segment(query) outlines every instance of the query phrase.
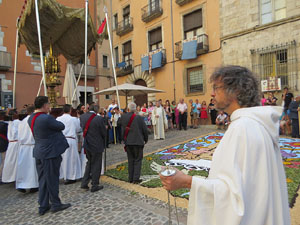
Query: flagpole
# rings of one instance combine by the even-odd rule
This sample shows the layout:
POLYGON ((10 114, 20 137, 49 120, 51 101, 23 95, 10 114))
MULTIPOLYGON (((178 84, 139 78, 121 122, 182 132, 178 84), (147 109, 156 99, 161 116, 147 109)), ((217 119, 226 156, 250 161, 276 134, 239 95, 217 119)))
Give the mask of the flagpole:
MULTIPOLYGON (((114 77, 116 86, 116 90, 118 105, 121 110, 119 95, 118 86, 116 75, 115 66, 115 64, 113 54, 112 43, 110 31, 108 18, 107 9, 105 5, 103 10, 105 14, 106 20, 107 29, 109 38, 110 48, 112 63, 114 77)), ((126 107, 127 109, 127 106, 126 107)))
POLYGON ((17 66, 18 50, 18 46, 19 36, 18 23, 18 19, 17 21, 17 25, 16 40, 15 56, 14 72, 14 76, 13 89, 13 108, 16 108, 16 74, 17 66))
POLYGON ((45 72, 43 56, 42 42, 41 37, 40 23, 39 16, 39 11, 38 4, 37 0, 35 0, 36 17, 37 26, 38 34, 39 44, 40 54, 40 58, 42 71, 44 87, 44 95, 47 96, 47 90, 46 81, 45 72))
POLYGON ((87 37, 88 21, 88 0, 86 0, 85 9, 85 78, 84 82, 85 86, 85 93, 84 100, 85 108, 87 111, 87 37))

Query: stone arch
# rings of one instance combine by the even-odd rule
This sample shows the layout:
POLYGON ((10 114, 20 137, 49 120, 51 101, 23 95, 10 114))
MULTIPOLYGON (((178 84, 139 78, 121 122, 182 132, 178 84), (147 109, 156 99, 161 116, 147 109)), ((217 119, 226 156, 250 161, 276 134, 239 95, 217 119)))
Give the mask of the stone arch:
MULTIPOLYGON (((136 81, 140 79, 144 80, 147 86, 147 87, 151 88, 155 88, 155 80, 154 76, 145 71, 143 73, 141 70, 141 66, 139 65, 134 68, 134 73, 130 74, 127 78, 126 82, 128 83, 135 84, 136 81)), ((154 93, 152 94, 148 94, 148 102, 152 101, 153 103, 156 99, 156 94, 154 93)), ((128 97, 128 102, 131 101, 131 97, 132 96, 128 97)))

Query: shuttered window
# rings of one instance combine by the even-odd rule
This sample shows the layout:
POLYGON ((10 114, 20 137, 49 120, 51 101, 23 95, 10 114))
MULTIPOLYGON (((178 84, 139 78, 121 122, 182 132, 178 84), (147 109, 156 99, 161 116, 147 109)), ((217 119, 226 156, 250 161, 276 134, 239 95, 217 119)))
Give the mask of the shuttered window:
POLYGON ((149 31, 149 47, 150 51, 160 48, 162 46, 161 42, 162 44, 162 34, 161 27, 157 28, 153 30, 149 31))
POLYGON ((198 9, 200 10, 197 10, 184 16, 184 32, 186 32, 197 29, 202 27, 202 9, 198 9))
POLYGON ((127 61, 127 60, 131 59, 132 52, 131 41, 129 41, 123 44, 123 61, 127 61))
POLYGON ((203 92, 203 72, 202 66, 198 66, 198 67, 191 68, 187 70, 187 75, 188 83, 187 81, 188 86, 187 89, 189 94, 190 93, 199 92, 203 92))

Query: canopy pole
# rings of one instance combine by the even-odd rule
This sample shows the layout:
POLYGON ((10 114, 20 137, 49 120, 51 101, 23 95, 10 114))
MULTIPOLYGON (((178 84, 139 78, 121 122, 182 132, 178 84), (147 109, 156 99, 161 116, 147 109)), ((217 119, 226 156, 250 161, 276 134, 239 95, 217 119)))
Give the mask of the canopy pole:
MULTIPOLYGON (((110 48, 112 63, 113 71, 116 87, 117 99, 119 108, 121 109, 119 96, 118 85, 116 76, 115 65, 113 54, 113 49, 111 37, 109 25, 107 9, 105 5, 103 10, 105 14, 106 20, 107 29, 109 38, 110 48)), ((126 106, 127 108, 127 105, 126 106)))
POLYGON ((88 21, 88 0, 86 0, 85 7, 85 78, 84 82, 85 88, 85 93, 84 100, 85 108, 87 111, 87 37, 88 21))
MULTIPOLYGON (((16 42, 15 55, 14 70, 14 75, 13 90, 13 108, 16 108, 16 74, 17 66, 18 50, 19 35, 19 31, 17 26, 16 37, 16 42)), ((17 19, 17 23, 18 25, 18 21, 17 19)))
POLYGON ((75 96, 78 86, 81 76, 83 68, 84 65, 82 64, 79 75, 77 80, 75 89, 72 96, 71 102, 73 102, 73 100, 75 96))
POLYGON ((40 94, 41 89, 43 82, 43 77, 40 82, 39 89, 37 95, 38 97, 40 94))
POLYGON ((39 43, 40 53, 40 58, 42 71, 44 87, 44 95, 47 96, 47 88, 46 83, 45 70, 44 66, 43 53, 41 37, 40 23, 39 16, 38 2, 39 1, 35 0, 36 17, 36 18, 38 34, 39 43))

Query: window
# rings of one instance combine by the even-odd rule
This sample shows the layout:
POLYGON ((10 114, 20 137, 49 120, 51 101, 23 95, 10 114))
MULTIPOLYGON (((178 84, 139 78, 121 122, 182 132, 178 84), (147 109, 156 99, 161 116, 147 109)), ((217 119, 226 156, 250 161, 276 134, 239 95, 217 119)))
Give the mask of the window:
POLYGON ((105 55, 103 55, 103 68, 108 68, 108 57, 105 55))
POLYGON ((149 51, 153 51, 157 49, 162 48, 162 34, 161 27, 159 27, 153 30, 149 31, 149 51))
POLYGON ((105 99, 107 100, 111 99, 111 95, 105 95, 105 99))
POLYGON ((160 0, 149 0, 149 11, 151 12, 159 10, 160 4, 160 0))
POLYGON ((203 84, 203 70, 202 66, 197 66, 199 67, 189 68, 187 71, 187 86, 188 93, 202 92, 204 91, 203 84))
POLYGON ((113 29, 117 29, 118 27, 118 14, 116 13, 113 17, 113 29))
POLYGON ((114 51, 115 55, 115 61, 117 65, 119 62, 119 52, 118 47, 115 47, 114 51))
POLYGON ((123 8, 123 19, 124 27, 128 26, 130 23, 130 6, 128 5, 127 7, 123 8))
POLYGON ((132 58, 132 54, 131 41, 129 41, 123 44, 123 61, 127 61, 131 59, 132 58))
POLYGON ((184 39, 193 38, 191 37, 197 36, 201 34, 202 22, 202 9, 199 9, 195 11, 186 15, 185 14, 183 18, 184 34, 184 39))
POLYGON ((261 0, 261 23, 264 24, 269 23, 273 21, 276 21, 281 19, 286 18, 286 0, 261 0))

